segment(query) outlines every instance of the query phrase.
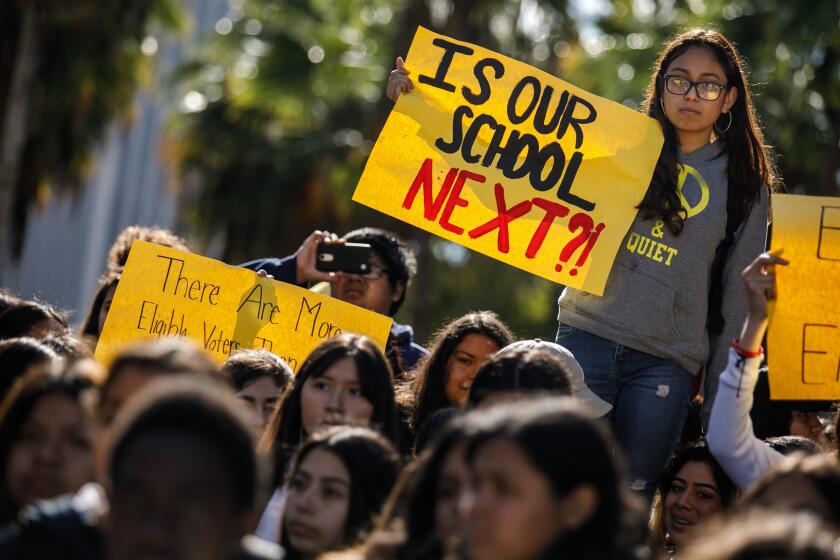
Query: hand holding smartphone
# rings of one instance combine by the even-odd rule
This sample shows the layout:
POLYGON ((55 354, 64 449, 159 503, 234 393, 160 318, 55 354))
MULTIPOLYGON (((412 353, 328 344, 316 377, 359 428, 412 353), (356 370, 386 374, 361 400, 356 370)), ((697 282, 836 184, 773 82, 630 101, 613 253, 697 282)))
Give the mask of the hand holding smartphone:
POLYGON ((343 272, 355 274, 368 274, 371 268, 372 247, 368 244, 351 243, 333 244, 318 243, 316 254, 316 268, 323 272, 343 272))

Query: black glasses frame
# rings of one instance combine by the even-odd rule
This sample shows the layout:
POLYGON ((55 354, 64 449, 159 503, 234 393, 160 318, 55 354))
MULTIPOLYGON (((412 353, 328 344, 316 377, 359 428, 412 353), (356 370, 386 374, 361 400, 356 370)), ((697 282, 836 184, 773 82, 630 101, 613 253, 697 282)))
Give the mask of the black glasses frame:
POLYGON ((722 85, 712 81, 693 81, 683 76, 680 76, 667 74, 663 76, 665 88, 669 93, 676 95, 687 95, 694 87, 697 97, 705 101, 716 101, 720 98, 722 93, 729 87, 727 83, 722 85), (689 87, 684 92, 672 91, 670 82, 672 78, 683 80, 689 84, 689 87), (716 97, 712 98, 705 97, 700 91, 710 91, 706 89, 701 90, 700 85, 707 86, 712 86, 717 89, 718 92, 716 97))

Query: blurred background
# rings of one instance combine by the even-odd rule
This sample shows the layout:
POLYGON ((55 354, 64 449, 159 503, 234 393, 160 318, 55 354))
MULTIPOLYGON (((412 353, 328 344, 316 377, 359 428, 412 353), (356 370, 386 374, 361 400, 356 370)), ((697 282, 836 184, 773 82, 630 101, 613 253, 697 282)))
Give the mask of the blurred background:
POLYGON ((417 250, 420 272, 396 320, 413 325, 421 342, 444 320, 475 309, 495 309, 519 336, 553 339, 559 286, 450 243, 352 202, 351 196, 372 147, 392 105, 383 92, 396 56, 405 54, 418 24, 464 41, 473 42, 541 68, 591 92, 637 109, 662 43, 684 27, 712 25, 734 40, 747 60, 768 142, 774 147, 786 191, 827 196, 840 194, 840 5, 837 1, 727 0, 180 0, 10 0, 0 3, 0 284, 28 297, 38 297, 74 313, 73 320, 80 321, 90 301, 113 237, 128 224, 161 225, 187 238, 199 252, 234 264, 257 257, 289 255, 314 228, 342 233, 365 224, 394 229, 417 250))

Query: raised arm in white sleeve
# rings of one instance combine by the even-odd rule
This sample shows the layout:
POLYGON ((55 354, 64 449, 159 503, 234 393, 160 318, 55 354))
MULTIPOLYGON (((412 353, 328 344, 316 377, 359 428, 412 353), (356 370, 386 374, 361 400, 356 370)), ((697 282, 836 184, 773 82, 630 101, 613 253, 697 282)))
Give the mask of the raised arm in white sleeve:
POLYGON ((743 358, 734 349, 730 349, 727 367, 719 377, 719 384, 711 412, 707 435, 707 442, 710 450, 727 474, 740 489, 746 490, 773 466, 783 459, 783 455, 770 447, 755 436, 752 421, 749 413, 753 403, 753 394, 757 381, 761 358, 743 358))

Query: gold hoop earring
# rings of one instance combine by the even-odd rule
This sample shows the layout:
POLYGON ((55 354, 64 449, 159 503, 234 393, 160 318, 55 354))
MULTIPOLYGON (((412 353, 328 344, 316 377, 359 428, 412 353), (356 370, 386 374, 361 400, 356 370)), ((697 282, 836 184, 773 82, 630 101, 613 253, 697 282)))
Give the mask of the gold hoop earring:
POLYGON ((729 120, 727 126, 723 129, 719 131, 719 134, 723 134, 727 132, 730 128, 732 124, 733 120, 732 114, 730 110, 725 113, 729 116, 729 120))

